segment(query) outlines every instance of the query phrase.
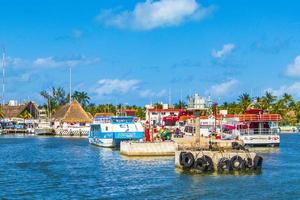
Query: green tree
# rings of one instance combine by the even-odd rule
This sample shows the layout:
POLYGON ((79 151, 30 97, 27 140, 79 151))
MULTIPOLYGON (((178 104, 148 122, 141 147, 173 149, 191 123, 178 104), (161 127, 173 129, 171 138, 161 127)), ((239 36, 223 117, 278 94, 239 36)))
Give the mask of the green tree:
POLYGON ((87 108, 85 107, 89 104, 90 98, 87 93, 88 92, 84 92, 74 91, 73 95, 72 96, 73 99, 78 101, 83 107, 83 108, 87 108))
POLYGON ((247 93, 243 93, 243 94, 239 96, 238 100, 239 102, 240 112, 244 112, 250 104, 251 102, 251 98, 249 94, 247 93))
POLYGON ((178 102, 174 104, 174 107, 179 109, 183 109, 187 107, 187 106, 186 102, 185 102, 181 100, 178 101, 178 102))

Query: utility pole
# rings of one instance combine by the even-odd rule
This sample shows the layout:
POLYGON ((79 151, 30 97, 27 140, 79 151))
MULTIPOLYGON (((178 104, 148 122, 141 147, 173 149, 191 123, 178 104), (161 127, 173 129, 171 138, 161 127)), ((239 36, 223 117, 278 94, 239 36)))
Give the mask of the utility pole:
POLYGON ((70 106, 72 102, 72 70, 70 65, 69 67, 69 102, 70 106))
POLYGON ((5 103, 5 64, 6 66, 5 59, 5 55, 6 57, 5 52, 5 48, 3 48, 2 67, 2 105, 6 104, 5 103))
POLYGON ((171 89, 169 87, 169 98, 168 99, 169 103, 168 107, 172 106, 171 105, 171 89))
POLYGON ((200 130, 200 117, 197 117, 195 120, 195 129, 196 141, 196 145, 199 149, 200 145, 200 137, 201 139, 200 130))

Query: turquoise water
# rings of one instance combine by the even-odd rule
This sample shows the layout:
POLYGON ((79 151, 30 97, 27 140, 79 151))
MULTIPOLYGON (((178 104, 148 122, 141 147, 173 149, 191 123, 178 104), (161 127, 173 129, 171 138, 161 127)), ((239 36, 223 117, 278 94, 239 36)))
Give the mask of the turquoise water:
POLYGON ((276 151, 262 154, 264 158, 263 170, 260 175, 253 175, 235 176, 231 175, 215 176, 188 175, 174 170, 174 158, 129 159, 120 155, 118 151, 109 149, 104 149, 89 145, 86 139, 48 138, 38 138, 34 137, 24 138, 12 138, 0 137, 0 197, 10 199, 256 199, 300 199, 300 135, 281 135, 282 146, 276 151))

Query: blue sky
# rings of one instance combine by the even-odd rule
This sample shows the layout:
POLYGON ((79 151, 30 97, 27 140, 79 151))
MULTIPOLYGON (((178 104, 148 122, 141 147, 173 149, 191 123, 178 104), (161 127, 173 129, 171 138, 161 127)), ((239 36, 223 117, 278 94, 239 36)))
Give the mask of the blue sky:
POLYGON ((119 0, 91 0, 87 1, 55 0, 0 0, 0 45, 6 49, 7 57, 7 83, 6 100, 13 99, 22 100, 30 98, 42 104, 43 100, 38 93, 42 90, 49 90, 52 86, 68 88, 68 66, 72 66, 73 76, 73 90, 86 90, 94 103, 125 103, 142 105, 149 102, 168 101, 169 92, 174 102, 196 92, 204 96, 211 95, 215 101, 234 101, 242 92, 248 92, 253 96, 260 95, 268 90, 279 96, 284 92, 292 93, 298 100, 300 96, 300 28, 299 1, 272 1, 250 0, 237 1, 213 0, 200 1, 192 0, 123 1, 119 0))

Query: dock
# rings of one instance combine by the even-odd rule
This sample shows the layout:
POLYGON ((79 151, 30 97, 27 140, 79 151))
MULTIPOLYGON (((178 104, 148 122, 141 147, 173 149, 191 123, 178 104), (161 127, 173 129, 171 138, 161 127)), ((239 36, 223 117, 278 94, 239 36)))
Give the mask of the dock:
POLYGON ((31 135, 35 133, 30 132, 26 129, 2 129, 1 132, 2 135, 12 135, 16 134, 20 135, 18 134, 31 135))
POLYGON ((238 171, 257 171, 261 170, 263 160, 261 156, 259 156, 254 152, 250 152, 247 150, 232 150, 226 151, 218 151, 204 150, 182 151, 175 151, 175 164, 176 168, 186 171, 197 173, 208 173, 215 172, 220 173, 238 171))
POLYGON ((122 155, 131 156, 174 156, 176 151, 178 147, 177 143, 171 141, 159 142, 142 142, 126 141, 122 141, 120 145, 120 152, 122 155))

